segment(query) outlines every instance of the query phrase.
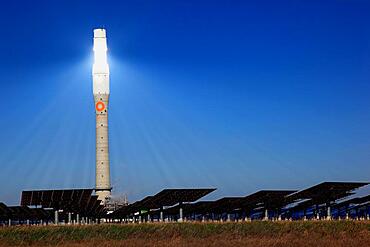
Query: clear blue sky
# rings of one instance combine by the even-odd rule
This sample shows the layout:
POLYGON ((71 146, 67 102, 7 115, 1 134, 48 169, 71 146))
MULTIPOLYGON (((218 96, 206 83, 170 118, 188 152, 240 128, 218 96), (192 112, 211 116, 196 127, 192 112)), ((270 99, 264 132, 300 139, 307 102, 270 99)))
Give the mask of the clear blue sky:
POLYGON ((212 198, 227 195, 245 195, 260 189, 289 189, 302 188, 327 180, 370 181, 370 3, 366 1, 254 1, 187 1, 57 1, 3 1, 0 12, 1 31, 0 46, 0 84, 2 91, 2 100, 0 156, 0 200, 10 204, 18 203, 21 190, 26 189, 93 187, 95 168, 95 120, 91 76, 92 54, 92 28, 106 27, 108 35, 109 57, 111 69, 110 134, 112 182, 116 196, 126 192, 131 201, 156 192, 166 187, 218 187, 212 198))

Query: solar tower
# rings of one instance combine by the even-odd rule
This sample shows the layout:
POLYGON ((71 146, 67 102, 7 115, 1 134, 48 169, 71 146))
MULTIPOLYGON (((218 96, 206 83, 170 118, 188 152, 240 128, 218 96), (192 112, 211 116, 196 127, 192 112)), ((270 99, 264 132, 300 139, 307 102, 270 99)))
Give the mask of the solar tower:
POLYGON ((107 61, 107 50, 106 29, 94 29, 94 62, 92 71, 93 77, 93 90, 95 106, 96 120, 96 185, 95 190, 99 200, 103 203, 108 202, 111 195, 110 170, 109 155, 108 128, 108 117, 109 87, 109 67, 107 61))

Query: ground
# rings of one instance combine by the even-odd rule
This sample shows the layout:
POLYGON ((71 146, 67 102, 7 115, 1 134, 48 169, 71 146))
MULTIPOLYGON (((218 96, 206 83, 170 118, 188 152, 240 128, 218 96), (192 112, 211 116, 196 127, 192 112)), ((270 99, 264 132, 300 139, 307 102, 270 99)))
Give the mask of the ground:
POLYGON ((156 223, 148 224, 71 226, 52 226, 6 227, 0 228, 0 246, 73 246, 77 247, 88 246, 164 246, 250 246, 256 247, 263 246, 282 246, 286 247, 295 246, 365 246, 370 246, 370 221, 329 221, 266 222, 257 221, 253 222, 233 223, 156 223))

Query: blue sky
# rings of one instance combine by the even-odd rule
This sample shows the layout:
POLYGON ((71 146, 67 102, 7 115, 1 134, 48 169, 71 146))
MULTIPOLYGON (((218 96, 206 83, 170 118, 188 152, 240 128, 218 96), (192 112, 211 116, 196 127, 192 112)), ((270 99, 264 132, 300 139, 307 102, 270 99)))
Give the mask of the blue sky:
POLYGON ((370 2, 361 0, 347 1, 200 1, 181 1, 41 1, 5 1, 0 10, 1 31, 0 46, 0 83, 3 99, 0 125, 3 140, 0 144, 0 201, 16 205, 23 189, 94 187, 95 145, 95 122, 91 75, 92 57, 92 28, 106 27, 108 35, 109 59, 111 72, 110 125, 110 144, 112 179, 115 195, 126 193, 131 201, 157 192, 166 187, 218 187, 210 199, 226 195, 246 195, 260 189, 299 189, 324 181, 370 181, 370 2))

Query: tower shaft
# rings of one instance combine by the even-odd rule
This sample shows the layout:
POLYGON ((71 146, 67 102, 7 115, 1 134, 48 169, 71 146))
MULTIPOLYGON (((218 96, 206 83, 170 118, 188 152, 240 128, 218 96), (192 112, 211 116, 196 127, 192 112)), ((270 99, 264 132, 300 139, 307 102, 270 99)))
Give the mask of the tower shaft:
POLYGON ((93 77, 93 90, 95 106, 96 120, 96 185, 95 190, 99 200, 101 200, 103 204, 108 201, 111 195, 110 171, 109 152, 108 127, 108 107, 110 90, 109 92, 109 68, 107 60, 107 48, 106 33, 105 29, 94 29, 94 54, 93 77))
POLYGON ((109 151, 108 125, 108 110, 109 94, 95 94, 94 97, 96 112, 96 193, 99 198, 97 199, 104 201, 111 196, 110 172, 109 151))

